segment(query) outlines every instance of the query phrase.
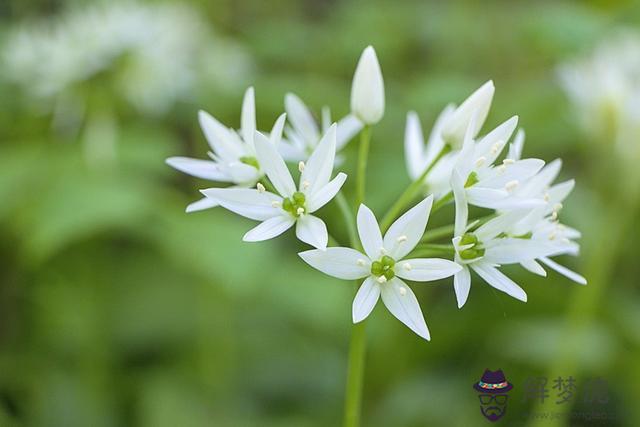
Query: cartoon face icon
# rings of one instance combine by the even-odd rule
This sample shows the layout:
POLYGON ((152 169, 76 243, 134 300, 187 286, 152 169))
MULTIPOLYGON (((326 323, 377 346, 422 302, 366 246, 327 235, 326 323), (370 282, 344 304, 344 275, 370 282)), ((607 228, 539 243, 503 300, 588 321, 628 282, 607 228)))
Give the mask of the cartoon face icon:
POLYGON ((495 422, 505 414, 508 397, 507 392, 514 387, 507 381, 502 370, 492 371, 486 369, 480 381, 474 384, 473 388, 479 392, 479 396, 481 413, 490 421, 495 422))

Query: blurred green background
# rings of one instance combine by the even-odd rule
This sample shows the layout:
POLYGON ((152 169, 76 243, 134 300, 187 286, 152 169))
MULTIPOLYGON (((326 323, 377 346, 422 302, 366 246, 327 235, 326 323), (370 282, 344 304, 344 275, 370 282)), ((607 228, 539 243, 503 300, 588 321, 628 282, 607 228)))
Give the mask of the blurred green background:
MULTIPOLYGON (((593 46, 618 26, 633 27, 640 23, 640 5, 633 1, 502 1, 468 2, 293 0, 185 0, 181 2, 92 2, 53 0, 3 0, 0 4, 0 30, 3 63, 0 74, 0 426, 333 426, 341 423, 353 286, 310 269, 294 254, 304 246, 290 237, 244 245, 240 237, 253 223, 218 209, 186 215, 183 208, 211 183, 187 177, 163 164, 168 155, 205 156, 207 147, 196 120, 200 108, 237 128, 243 89, 255 85, 259 129, 268 129, 283 109, 283 94, 292 90, 317 111, 328 104, 339 118, 348 112, 351 77, 361 50, 370 43, 376 48, 386 80, 387 112, 373 133, 367 204, 382 213, 409 182, 402 159, 405 112, 418 110, 426 133, 446 102, 459 102, 485 81, 493 78, 496 89, 489 127, 517 113, 526 132, 525 156, 565 160, 561 179, 576 178, 578 184, 561 215, 564 222, 583 230, 583 256, 561 261, 597 282, 583 288, 551 271, 545 280, 517 268, 506 269, 528 291, 529 303, 523 304, 474 279, 469 303, 457 309, 451 281, 414 286, 433 337, 427 344, 378 306, 369 320, 363 419, 364 426, 483 426, 476 394, 471 387, 486 368, 503 369, 514 386, 504 425, 526 425, 536 405, 523 394, 526 378, 548 374, 561 354, 569 354, 562 376, 576 376, 579 390, 586 379, 603 377, 609 385, 609 402, 596 409, 609 415, 606 421, 569 416, 568 425, 640 426, 640 301, 637 252, 640 227, 632 226, 612 237, 609 228, 619 214, 637 220, 637 203, 617 211, 614 180, 605 181, 612 162, 589 147, 596 143, 581 131, 571 107, 557 82, 556 66, 593 46), (598 265, 603 245, 616 256, 598 265)), ((570 404, 550 406, 551 411, 590 411, 579 392, 570 404)), ((431 227, 451 222, 452 210, 442 210, 430 220, 431 227)), ((339 224, 338 210, 331 204, 320 215, 339 224)), ((355 144, 351 143, 344 169, 353 173, 355 144)), ((346 181, 347 196, 352 195, 354 180, 346 181)), ((550 400, 557 394, 549 377, 550 400)), ((335 234, 346 235, 341 224, 335 234)))

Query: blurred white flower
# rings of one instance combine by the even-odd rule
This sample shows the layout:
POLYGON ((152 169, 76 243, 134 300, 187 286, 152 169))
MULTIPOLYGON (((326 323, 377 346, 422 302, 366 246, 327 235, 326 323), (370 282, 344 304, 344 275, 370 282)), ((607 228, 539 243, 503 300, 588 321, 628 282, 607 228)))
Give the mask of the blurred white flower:
POLYGON ((634 30, 622 30, 601 42, 591 54, 574 60, 559 67, 560 82, 579 113, 582 125, 588 135, 598 141, 610 141, 615 144, 622 159, 634 162, 640 157, 640 95, 640 33, 634 30))
POLYGON ((436 258, 426 258, 404 259, 421 240, 427 224, 432 204, 433 197, 429 196, 395 221, 391 226, 383 238, 377 221, 372 211, 364 205, 360 206, 357 216, 357 226, 360 239, 366 255, 354 249, 342 247, 331 247, 324 251, 312 250, 299 253, 300 257, 311 266, 331 276, 347 280, 366 278, 357 293, 353 302, 352 312, 353 322, 357 323, 365 319, 372 311, 380 297, 387 308, 392 314, 422 338, 429 340, 430 335, 418 302, 413 292, 402 279, 424 282, 437 280, 452 276, 461 270, 460 265, 448 260, 436 258))
POLYGON ((353 114, 367 125, 371 125, 375 124, 381 120, 383 116, 385 108, 385 98, 383 77, 375 51, 372 46, 368 46, 361 55, 354 74, 351 91, 351 110, 353 114))
MULTIPOLYGON (((258 161, 254 142, 254 134, 256 130, 255 107, 255 96, 253 87, 249 87, 246 91, 243 100, 241 116, 241 129, 237 131, 222 124, 212 116, 204 111, 199 111, 199 122, 211 149, 209 153, 211 160, 203 160, 184 157, 171 157, 166 159, 166 163, 176 169, 192 176, 213 181, 233 184, 238 187, 253 187, 265 174, 258 161)), ((189 205, 185 211, 193 212, 214 207, 218 205, 214 199, 206 197, 189 205)), ((270 135, 274 144, 279 143, 285 120, 285 113, 276 120, 270 135)))
MULTIPOLYGON (((298 96, 288 92, 285 96, 285 108, 289 126, 285 127, 286 140, 283 139, 278 148, 284 159, 288 161, 299 161, 306 160, 316 147, 323 134, 326 133, 332 122, 330 111, 328 107, 322 108, 321 130, 310 110, 298 96)), ((353 115, 349 114, 337 122, 336 151, 339 152, 363 127, 363 123, 353 115)))
POLYGON ((491 104, 495 90, 493 82, 490 80, 483 85, 473 93, 448 116, 442 128, 442 136, 446 142, 454 148, 459 148, 462 144, 465 133, 467 133, 473 117, 475 116, 475 123, 469 132, 471 137, 475 138, 482 127, 487 117, 491 104))
POLYGON ((28 94, 37 99, 51 99, 70 94, 81 97, 83 103, 106 102, 105 95, 121 97, 143 113, 156 114, 164 112, 176 101, 191 96, 198 85, 211 83, 223 87, 239 84, 249 68, 249 59, 240 49, 214 35, 197 11, 186 5, 165 3, 149 4, 123 0, 103 2, 71 10, 47 21, 24 23, 10 31, 2 53, 5 73, 12 80, 21 85, 28 94), (82 99, 81 86, 86 81, 98 82, 91 89, 99 87, 102 92, 91 95, 83 94, 89 99, 82 99))
POLYGON ((301 173, 299 186, 297 190, 293 179, 283 159, 276 149, 278 141, 268 139, 259 132, 255 132, 254 143, 258 162, 278 194, 266 191, 265 186, 259 183, 257 189, 235 188, 215 188, 202 190, 203 194, 227 209, 242 216, 263 222, 245 234, 242 240, 251 242, 267 240, 276 237, 295 225, 298 239, 324 251, 328 241, 328 233, 324 222, 312 214, 333 199, 346 180, 346 174, 340 173, 331 181, 336 145, 336 127, 334 123, 329 129, 310 157, 307 163, 300 162, 299 167, 301 173))

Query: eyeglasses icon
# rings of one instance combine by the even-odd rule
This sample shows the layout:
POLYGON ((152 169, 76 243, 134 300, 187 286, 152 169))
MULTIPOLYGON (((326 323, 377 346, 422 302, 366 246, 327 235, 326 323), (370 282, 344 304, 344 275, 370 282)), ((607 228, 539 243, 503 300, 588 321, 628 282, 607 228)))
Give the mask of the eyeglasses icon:
POLYGON ((491 403, 492 401, 499 405, 503 405, 507 403, 508 395, 504 394, 482 394, 478 396, 481 403, 481 404, 486 405, 491 403))

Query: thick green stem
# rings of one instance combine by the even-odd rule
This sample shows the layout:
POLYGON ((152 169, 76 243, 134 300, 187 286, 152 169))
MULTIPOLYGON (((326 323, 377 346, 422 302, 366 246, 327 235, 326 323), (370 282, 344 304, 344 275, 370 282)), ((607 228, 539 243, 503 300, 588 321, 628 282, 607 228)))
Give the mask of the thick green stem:
POLYGON ((359 246, 359 242, 356 229, 355 222, 355 218, 351 209, 342 191, 339 191, 336 197, 336 200, 346 225, 350 243, 352 247, 357 249, 359 246))
POLYGON ((400 213, 406 206, 409 203, 414 199, 421 189, 423 187, 425 178, 439 160, 443 156, 450 150, 448 145, 442 149, 438 155, 417 179, 411 183, 396 201, 384 216, 380 224, 381 230, 384 233, 400 213))
POLYGON ((444 226, 440 227, 430 230, 426 231, 421 240, 421 242, 429 242, 434 241, 448 237, 451 238, 453 237, 454 229, 454 224, 444 226))
MULTIPOLYGON (((350 342, 349 353, 347 377, 344 416, 344 427, 360 427, 363 382, 366 346, 366 326, 365 321, 361 322, 353 325, 350 342)), ((356 286, 360 285, 357 282, 356 286)))
POLYGON ((365 198, 366 182, 366 174, 371 133, 371 128, 367 124, 362 130, 360 134, 360 141, 358 159, 356 181, 356 209, 358 209, 359 205, 364 202, 365 198))

